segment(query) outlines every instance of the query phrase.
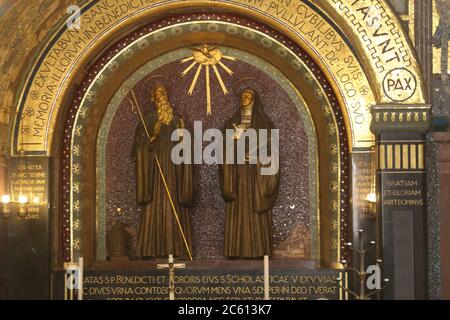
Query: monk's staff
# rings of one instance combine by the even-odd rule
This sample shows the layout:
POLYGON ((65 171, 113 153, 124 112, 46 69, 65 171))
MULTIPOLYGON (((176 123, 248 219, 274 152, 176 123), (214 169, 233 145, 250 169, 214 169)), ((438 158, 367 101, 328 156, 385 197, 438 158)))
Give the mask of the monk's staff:
MULTIPOLYGON (((162 180, 165 188, 165 190, 172 208, 173 213, 175 218, 181 235, 187 252, 191 261, 193 258, 182 227, 180 221, 179 216, 176 210, 174 202, 168 187, 167 182, 161 167, 161 166, 157 155, 155 151, 154 157, 162 180)), ((146 124, 133 89, 129 88, 124 88, 122 92, 125 98, 129 100, 132 106, 135 105, 140 119, 144 128, 147 137, 150 143, 152 143, 151 137, 146 124), (134 102, 127 97, 127 89, 132 93, 133 98, 134 102)))

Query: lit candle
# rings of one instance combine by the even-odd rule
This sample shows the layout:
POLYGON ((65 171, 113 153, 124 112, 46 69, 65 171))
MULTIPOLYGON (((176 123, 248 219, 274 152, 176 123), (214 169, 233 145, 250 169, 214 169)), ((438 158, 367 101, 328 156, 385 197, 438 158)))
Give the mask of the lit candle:
POLYGON ((264 299, 266 300, 270 300, 270 296, 269 292, 270 288, 269 269, 269 257, 270 256, 266 255, 264 257, 264 299))
POLYGON ((28 201, 28 197, 24 195, 20 195, 18 199, 19 204, 26 204, 28 201))
POLYGON ((10 199, 11 199, 9 195, 3 195, 1 198, 1 202, 4 204, 8 204, 10 203, 10 199))
POLYGON ((83 259, 81 256, 79 259, 78 268, 79 266, 78 279, 78 300, 83 300, 83 274, 84 270, 83 259))

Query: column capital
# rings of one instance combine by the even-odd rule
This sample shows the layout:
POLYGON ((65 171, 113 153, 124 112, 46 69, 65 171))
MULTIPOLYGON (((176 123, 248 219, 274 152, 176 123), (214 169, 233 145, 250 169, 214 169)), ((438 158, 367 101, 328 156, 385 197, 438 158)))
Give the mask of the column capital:
POLYGON ((378 134, 390 132, 410 132, 425 133, 429 130, 431 123, 431 105, 425 104, 427 105, 376 105, 371 108, 372 117, 371 130, 374 134, 378 134))

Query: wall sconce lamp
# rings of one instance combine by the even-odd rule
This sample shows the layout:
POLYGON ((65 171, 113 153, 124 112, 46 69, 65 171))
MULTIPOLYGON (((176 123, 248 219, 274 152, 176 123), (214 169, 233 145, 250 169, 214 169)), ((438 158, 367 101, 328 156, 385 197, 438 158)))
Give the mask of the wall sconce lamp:
POLYGON ((30 204, 35 205, 40 205, 41 202, 39 197, 32 197, 31 202, 29 197, 25 195, 20 195, 17 201, 12 201, 11 196, 6 194, 0 198, 1 206, 1 213, 6 220, 10 217, 12 211, 17 211, 17 216, 20 218, 25 218, 30 209, 30 204))
POLYGON ((376 192, 372 192, 368 194, 366 198, 367 208, 371 216, 375 216, 376 215, 377 201, 377 194, 376 192))
POLYGON ((10 214, 10 205, 11 199, 9 195, 3 195, 1 198, 1 203, 2 213, 4 218, 9 218, 10 214))
POLYGON ((377 203, 377 194, 374 192, 372 192, 368 194, 366 198, 366 201, 370 203, 377 203))
POLYGON ((377 201, 377 196, 375 192, 372 192, 368 194, 366 198, 366 201, 372 204, 375 204, 377 201))
MULTIPOLYGON (((10 218, 12 211, 17 212, 17 216, 20 218, 24 218, 27 217, 27 214, 32 212, 32 207, 37 206, 41 204, 41 200, 39 196, 28 196, 23 194, 19 192, 19 195, 16 200, 12 199, 15 198, 9 194, 5 194, 0 197, 0 214, 6 219, 10 218)), ((1 157, 7 160, 9 156, 8 152, 9 146, 6 144, 0 144, 0 157, 1 157)), ((0 111, 4 109, 6 112, 15 113, 8 110, 4 108, 0 108, 0 111)))

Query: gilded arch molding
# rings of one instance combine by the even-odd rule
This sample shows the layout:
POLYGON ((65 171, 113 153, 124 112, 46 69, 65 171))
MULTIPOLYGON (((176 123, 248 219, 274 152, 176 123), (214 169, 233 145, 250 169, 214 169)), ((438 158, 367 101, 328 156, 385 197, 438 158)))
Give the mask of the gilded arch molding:
POLYGON ((153 17, 180 9, 193 10, 197 8, 208 8, 212 10, 230 10, 263 22, 282 32, 299 44, 317 61, 332 84, 344 109, 345 120, 351 140, 350 147, 367 147, 373 144, 373 137, 370 131, 370 106, 374 104, 393 103, 416 104, 425 102, 422 79, 412 48, 397 18, 384 0, 376 0, 374 6, 380 20, 374 25, 372 13, 363 7, 366 1, 334 0, 297 1, 291 0, 272 1, 252 0, 200 0, 190 1, 168 0, 91 0, 82 9, 81 30, 68 30, 64 23, 39 56, 26 82, 16 108, 21 117, 15 119, 11 146, 13 155, 22 149, 28 154, 51 155, 53 135, 61 109, 67 101, 71 86, 76 82, 76 76, 105 45, 122 31, 153 17), (406 77, 410 79, 408 88, 394 94, 386 94, 390 84, 406 77), (398 61, 387 58, 395 53, 398 61))
MULTIPOLYGON (((61 155, 63 180, 71 185, 65 184, 62 209, 64 258, 69 260, 80 255, 82 249, 84 258, 90 257, 89 251, 82 245, 94 242, 80 232, 86 218, 93 217, 96 205, 95 198, 89 199, 89 187, 96 184, 95 176, 98 168, 86 158, 96 150, 92 139, 86 139, 88 132, 98 132, 91 126, 102 119, 102 105, 106 106, 114 94, 119 91, 129 73, 117 71, 127 65, 129 70, 136 70, 129 64, 141 65, 138 60, 147 61, 149 56, 160 57, 160 52, 154 52, 162 49, 165 43, 176 49, 176 41, 189 39, 189 33, 202 31, 203 38, 216 39, 220 34, 229 33, 244 40, 238 46, 228 37, 229 44, 238 48, 245 46, 251 48, 251 42, 266 48, 265 53, 273 52, 273 57, 285 57, 285 66, 280 69, 282 74, 291 74, 289 66, 298 72, 303 81, 294 77, 295 84, 292 88, 310 87, 317 82, 317 86, 303 92, 311 105, 309 112, 315 116, 322 141, 319 145, 319 149, 328 156, 321 156, 320 170, 325 173, 321 189, 321 212, 326 213, 320 220, 321 235, 328 234, 321 243, 321 257, 323 264, 335 266, 339 259, 342 244, 346 242, 348 228, 346 212, 348 196, 347 175, 348 145, 342 113, 332 88, 318 67, 304 51, 289 40, 273 30, 260 24, 225 14, 191 14, 180 17, 183 21, 179 23, 168 18, 154 22, 152 24, 134 32, 117 43, 98 59, 89 71, 69 109, 61 155), (101 90, 108 78, 108 90, 101 90), (147 51, 157 43, 157 50, 147 51), (239 19, 242 26, 232 24, 239 19), (295 52, 291 52, 290 46, 295 46, 295 52), (81 125, 85 121, 89 121, 90 125, 81 125), (244 21, 252 23, 248 28, 244 21), (308 57, 306 62, 302 62, 304 57, 308 57), (81 177, 89 177, 87 181, 81 177), (321 119, 316 119, 319 113, 321 119), (147 53, 141 56, 140 52, 147 53)), ((269 56, 264 56, 265 61, 275 61, 269 56)), ((174 51, 168 50, 169 57, 174 51)))
MULTIPOLYGON (((414 48, 400 20, 385 0, 375 0, 371 1, 361 0, 316 0, 319 6, 332 17, 345 33, 357 50, 369 78, 377 83, 374 87, 377 104, 390 104, 394 103, 415 104, 426 104, 426 98, 421 70, 417 61, 414 48), (401 76, 412 75, 411 88, 398 93, 388 91, 388 80, 398 80, 392 75, 399 70, 401 76)), ((406 83, 403 84, 406 89, 406 83)))

